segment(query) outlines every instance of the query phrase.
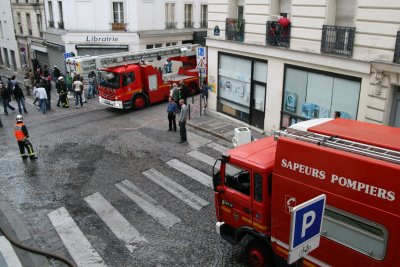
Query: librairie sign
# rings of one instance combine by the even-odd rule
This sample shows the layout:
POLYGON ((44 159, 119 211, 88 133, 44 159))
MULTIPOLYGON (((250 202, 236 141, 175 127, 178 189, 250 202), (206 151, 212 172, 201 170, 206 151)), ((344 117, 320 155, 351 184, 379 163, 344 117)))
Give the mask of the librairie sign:
POLYGON ((119 37, 113 36, 96 36, 92 35, 92 36, 87 35, 85 41, 90 42, 117 42, 119 39, 119 37))

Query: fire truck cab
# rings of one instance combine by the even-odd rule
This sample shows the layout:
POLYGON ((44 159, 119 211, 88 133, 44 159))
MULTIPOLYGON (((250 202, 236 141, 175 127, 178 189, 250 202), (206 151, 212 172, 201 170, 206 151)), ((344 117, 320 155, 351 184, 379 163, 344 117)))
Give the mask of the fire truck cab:
POLYGON ((213 170, 213 182, 215 194, 216 230, 225 239, 235 244, 246 236, 251 238, 246 247, 246 251, 253 266, 276 266, 288 257, 291 214, 291 208, 322 194, 326 194, 326 204, 319 247, 297 262, 302 266, 400 266, 400 260, 398 256, 400 237, 399 227, 400 223, 400 129, 368 123, 344 119, 326 120, 318 121, 314 126, 309 121, 307 127, 296 127, 275 133, 274 137, 268 137, 234 148, 223 155, 215 164, 213 170))

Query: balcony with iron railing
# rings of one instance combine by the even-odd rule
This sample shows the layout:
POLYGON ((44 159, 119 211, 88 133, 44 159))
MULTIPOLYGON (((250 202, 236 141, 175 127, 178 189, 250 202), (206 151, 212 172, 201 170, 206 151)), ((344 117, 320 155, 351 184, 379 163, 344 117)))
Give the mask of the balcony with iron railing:
POLYGON ((127 23, 122 23, 112 22, 114 23, 110 23, 111 27, 111 30, 114 31, 126 31, 127 29, 127 23))
POLYGON ((184 21, 184 28, 193 28, 194 24, 194 22, 190 20, 186 21, 184 21))
POLYGON ((345 27, 339 26, 323 25, 322 33, 321 48, 321 53, 329 54, 340 55, 348 57, 352 57, 353 51, 354 42, 355 34, 355 27, 345 27))
POLYGON ((289 48, 290 44, 290 38, 291 26, 290 21, 288 25, 281 25, 279 22, 275 21, 267 21, 266 28, 266 45, 280 47, 289 48))
POLYGON ((58 29, 64 29, 64 22, 63 21, 59 21, 58 24, 58 29))
POLYGON ((399 64, 400 64, 400 31, 397 32, 397 37, 396 42, 395 49, 393 62, 399 64))
POLYGON ((245 24, 245 20, 241 20, 233 18, 228 18, 226 19, 225 36, 226 40, 230 40, 235 41, 244 42, 244 34, 245 24))
POLYGON ((166 29, 176 29, 177 23, 178 22, 165 22, 165 25, 166 29))
POLYGON ((54 28, 54 20, 50 20, 49 19, 48 24, 50 28, 54 28))

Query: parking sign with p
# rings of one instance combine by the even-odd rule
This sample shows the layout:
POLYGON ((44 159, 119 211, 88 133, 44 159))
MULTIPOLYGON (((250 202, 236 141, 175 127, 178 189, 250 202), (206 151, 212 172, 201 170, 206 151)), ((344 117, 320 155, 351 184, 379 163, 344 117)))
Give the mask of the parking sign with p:
POLYGON ((326 200, 326 195, 324 194, 319 196, 294 207, 291 214, 291 226, 290 233, 289 252, 288 263, 290 264, 301 258, 319 246, 320 235, 324 213, 326 200))

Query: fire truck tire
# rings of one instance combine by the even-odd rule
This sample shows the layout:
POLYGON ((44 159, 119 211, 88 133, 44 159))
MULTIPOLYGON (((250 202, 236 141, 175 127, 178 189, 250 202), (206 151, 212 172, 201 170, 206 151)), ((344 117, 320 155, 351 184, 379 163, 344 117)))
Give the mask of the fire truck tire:
POLYGON ((192 82, 188 84, 188 87, 189 95, 192 96, 199 93, 199 89, 198 85, 194 82, 192 82))
POLYGON ((273 254, 271 250, 266 242, 256 238, 254 238, 247 243, 246 248, 246 254, 247 254, 250 266, 255 267, 273 267, 275 266, 273 254))
POLYGON ((145 96, 141 94, 137 95, 132 99, 132 109, 135 110, 140 110, 146 107, 147 105, 147 100, 145 96))

